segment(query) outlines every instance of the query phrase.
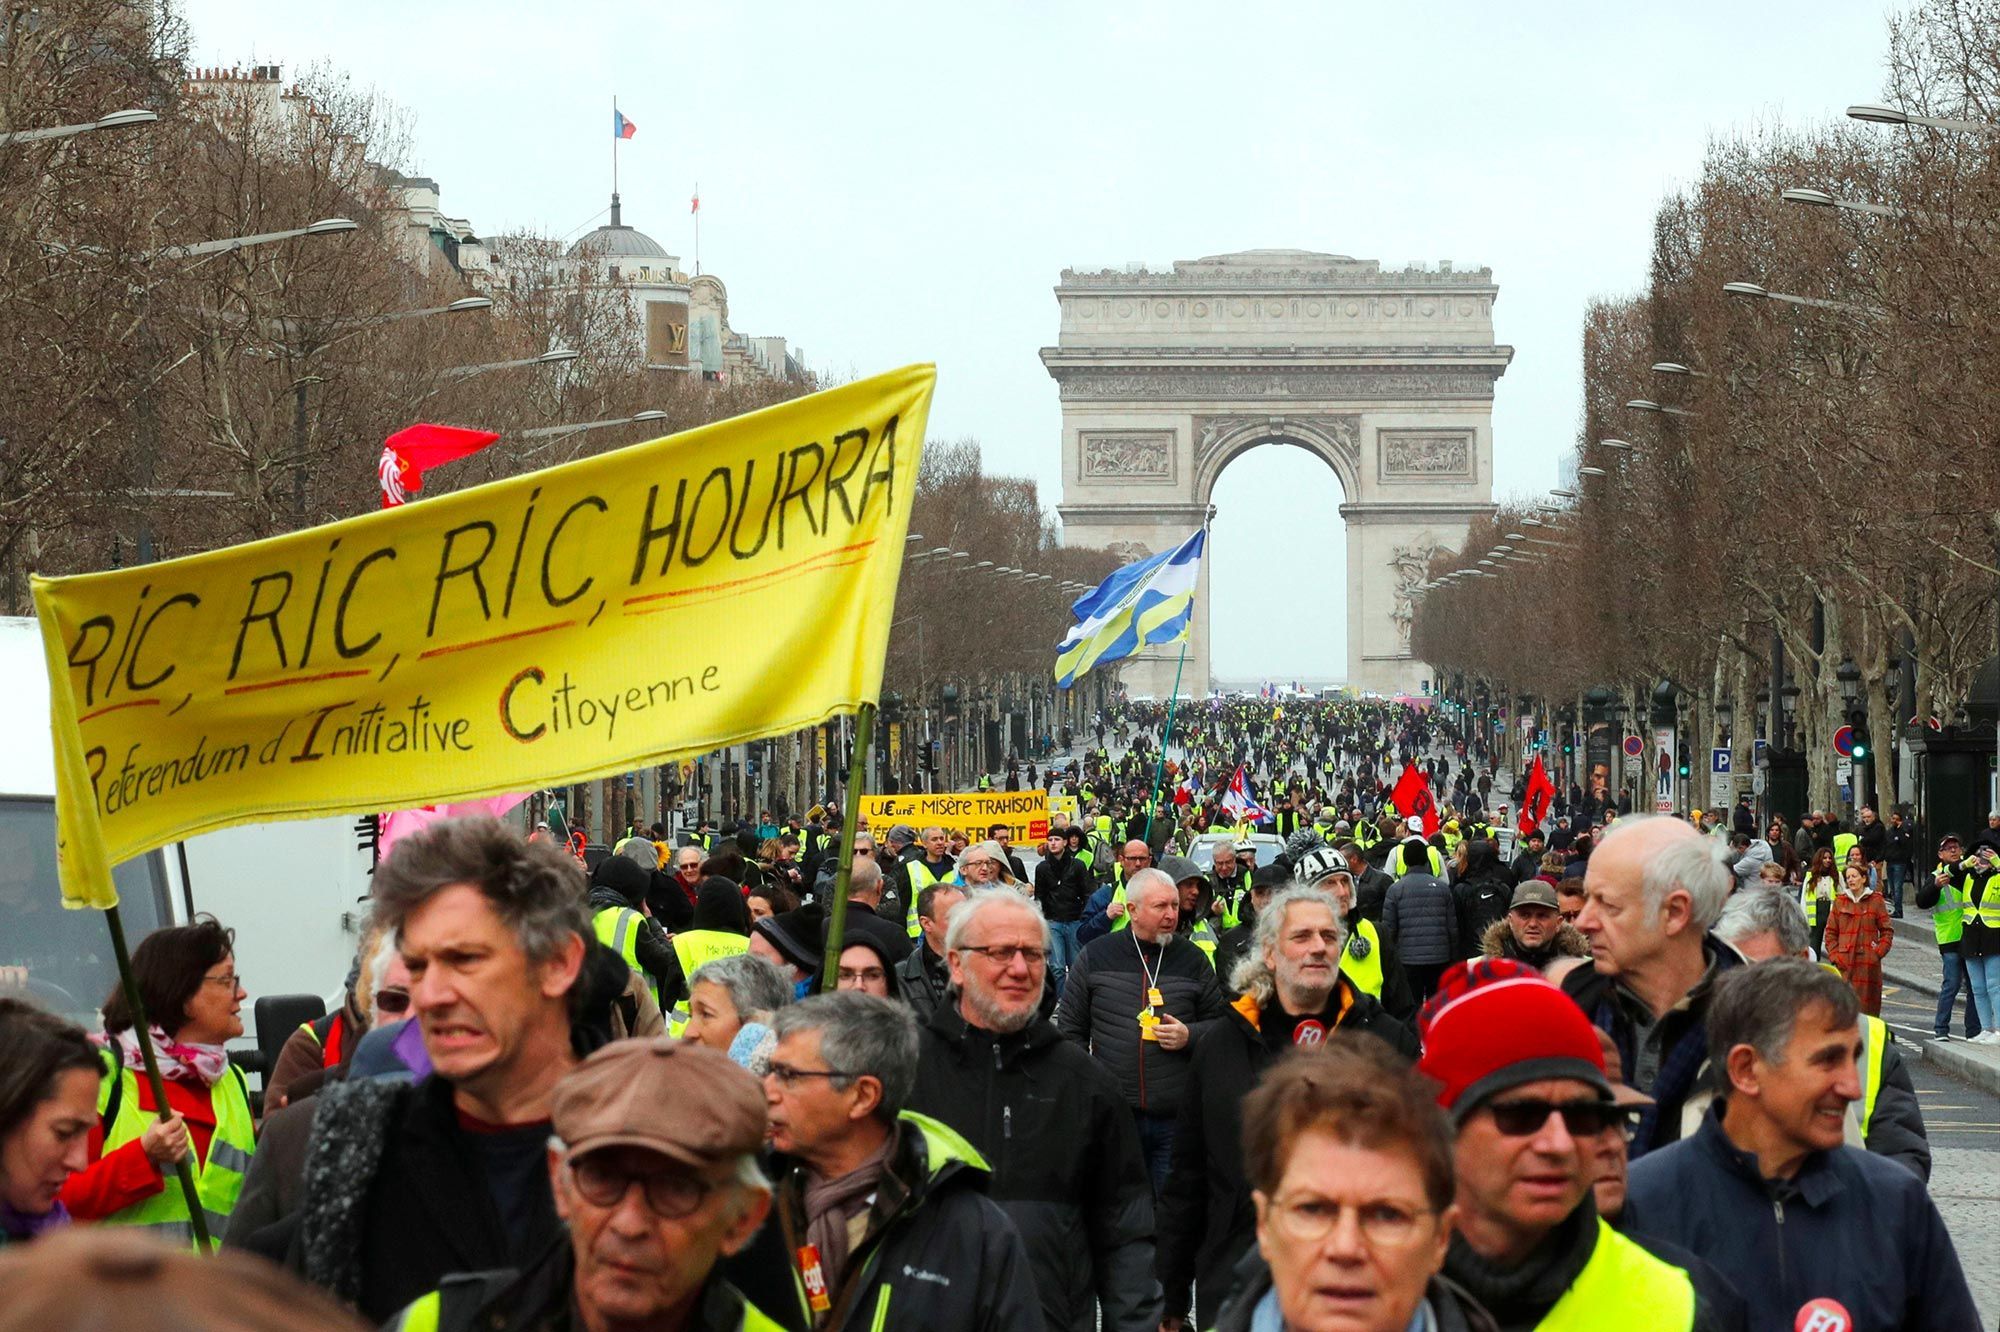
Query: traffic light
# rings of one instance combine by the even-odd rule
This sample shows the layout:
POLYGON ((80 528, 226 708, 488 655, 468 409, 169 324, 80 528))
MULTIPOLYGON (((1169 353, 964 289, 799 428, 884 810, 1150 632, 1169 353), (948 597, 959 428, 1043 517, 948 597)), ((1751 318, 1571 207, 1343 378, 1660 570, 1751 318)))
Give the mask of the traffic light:
POLYGON ((1573 755, 1574 751, 1574 746, 1573 742, 1569 740, 1565 740, 1563 744, 1563 754, 1567 757, 1573 755))
POLYGON ((1869 758, 1869 738, 1865 728, 1856 728, 1853 734, 1852 756, 1855 760, 1864 761, 1869 758))

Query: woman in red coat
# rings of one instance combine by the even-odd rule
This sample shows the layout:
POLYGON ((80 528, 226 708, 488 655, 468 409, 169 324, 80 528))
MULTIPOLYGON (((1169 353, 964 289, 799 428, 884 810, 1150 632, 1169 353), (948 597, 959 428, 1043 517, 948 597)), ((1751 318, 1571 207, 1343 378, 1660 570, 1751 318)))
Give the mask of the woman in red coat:
MULTIPOLYGON (((69 1178, 60 1201, 77 1220, 147 1225, 164 1232, 173 1218, 154 1218, 148 1202, 179 1187, 173 1178, 179 1161, 191 1158, 211 1224, 226 1218, 255 1142, 220 1142, 217 1137, 246 1138, 249 1113, 241 1076, 229 1067, 223 1043, 242 1035, 241 1004, 246 995, 236 971, 232 932, 206 917, 188 926, 157 929, 132 950, 132 972, 147 1014, 171 1113, 160 1119, 133 1031, 134 1017, 121 989, 115 989, 105 1004, 103 1121, 89 1131, 89 1166, 69 1178)), ((167 1207, 185 1221, 185 1205, 175 1194, 167 1207)))
POLYGON ((1863 1012, 1879 1018, 1882 1000, 1882 959, 1893 944, 1893 928, 1886 900, 1875 887, 1866 868, 1858 864, 1847 867, 1841 892, 1834 899, 1828 916, 1824 942, 1827 959, 1834 964, 1855 991, 1863 1012))

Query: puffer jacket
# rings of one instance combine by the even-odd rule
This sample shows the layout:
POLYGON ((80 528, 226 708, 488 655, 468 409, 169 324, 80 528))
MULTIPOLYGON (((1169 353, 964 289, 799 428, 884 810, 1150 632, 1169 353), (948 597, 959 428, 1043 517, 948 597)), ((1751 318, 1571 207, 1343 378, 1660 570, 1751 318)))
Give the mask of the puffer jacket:
POLYGON ((1405 874, 1390 889, 1383 908, 1382 930, 1406 966, 1428 966, 1446 964, 1460 957, 1457 906, 1451 890, 1442 880, 1424 871, 1405 874))
POLYGON ((1588 942, 1574 926, 1565 922, 1546 946, 1532 954, 1521 948, 1504 918, 1492 923, 1480 938, 1480 955, 1484 957, 1500 957, 1521 962, 1538 969, 1545 969, 1554 961, 1563 957, 1587 958, 1591 955, 1588 942))
MULTIPOLYGON (((1070 963, 1055 1021, 1062 1034, 1088 1049, 1115 1076, 1128 1106, 1153 1116, 1177 1114, 1186 1088, 1193 1041, 1178 1051, 1168 1051, 1156 1042, 1142 1040, 1138 1016, 1147 1003, 1147 981, 1135 932, 1125 929, 1090 942, 1070 963)), ((1166 1012, 1191 1027, 1191 1037, 1198 1037, 1204 1025, 1221 1019, 1227 1008, 1213 967, 1200 947, 1176 935, 1166 940, 1164 950, 1148 949, 1146 964, 1153 969, 1166 1012)))
MULTIPOLYGON (((1043 1315, 1022 1241, 1010 1219, 983 1193, 989 1168, 978 1152, 956 1131, 929 1117, 906 1110, 899 1118, 862 1238, 852 1246, 845 1272, 827 1292, 832 1309, 813 1323, 825 1332, 928 1332, 932 1329, 963 1329, 967 1332, 1045 1332, 1043 1315)), ((807 1244, 806 1167, 793 1159, 773 1158, 776 1183, 773 1208, 790 1254, 807 1244)), ((803 1288, 798 1289, 800 1310, 806 1309, 803 1288)))
POLYGON ((1101 1301, 1106 1332, 1156 1332, 1161 1303, 1153 1271, 1154 1209, 1133 1123, 1116 1083, 1102 1066, 1045 1020, 1036 1020, 1020 1032, 999 1037, 969 1025, 954 1005, 937 1007, 923 1031, 917 1081, 909 1106, 959 1130, 992 1168, 987 1193, 1014 1222, 1024 1241, 1047 1327, 1053 1332, 1092 1332, 1101 1301))
MULTIPOLYGON (((1168 1177, 1161 1196, 1157 1267, 1168 1315, 1185 1317, 1190 1309, 1190 1280, 1200 1287, 1202 1326, 1210 1326, 1229 1286, 1230 1274, 1246 1250, 1255 1251, 1255 1216, 1242 1153, 1241 1103, 1275 1058, 1261 1035, 1262 1011, 1253 996, 1244 995, 1194 1042, 1190 1085, 1177 1122, 1168 1177)), ((1342 975, 1339 984, 1342 1005, 1334 1031, 1369 1033, 1414 1062, 1419 1050, 1415 1034, 1342 975)))

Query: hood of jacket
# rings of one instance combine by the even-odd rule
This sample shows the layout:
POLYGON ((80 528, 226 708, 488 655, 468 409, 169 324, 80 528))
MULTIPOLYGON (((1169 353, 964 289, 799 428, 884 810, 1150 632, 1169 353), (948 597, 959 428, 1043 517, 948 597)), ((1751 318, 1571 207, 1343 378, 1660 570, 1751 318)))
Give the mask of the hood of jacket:
MULTIPOLYGON (((1503 917, 1489 925, 1481 939, 1481 954, 1487 957, 1507 957, 1519 960, 1528 960, 1518 942, 1512 939, 1507 920, 1503 917)), ((1539 966, 1560 957, 1590 957, 1589 941, 1571 924, 1565 921, 1543 950, 1547 955, 1539 966)))

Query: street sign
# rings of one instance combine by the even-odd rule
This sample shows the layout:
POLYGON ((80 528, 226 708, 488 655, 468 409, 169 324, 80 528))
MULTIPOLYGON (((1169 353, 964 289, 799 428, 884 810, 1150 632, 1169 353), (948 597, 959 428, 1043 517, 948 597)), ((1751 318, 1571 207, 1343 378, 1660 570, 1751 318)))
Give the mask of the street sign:
POLYGON ((1636 759, 1642 755, 1644 746, 1641 737, 1635 734, 1628 734, 1623 740, 1623 752, 1627 757, 1636 759))
POLYGON ((1841 726, 1834 734, 1832 744, 1835 753, 1845 759, 1851 758, 1854 746, 1854 734, 1851 726, 1841 726))
POLYGON ((1836 777, 1844 803, 1853 803, 1853 777, 1854 759, 1844 756, 1836 760, 1836 777))
POLYGON ((1709 779, 1709 806, 1714 809, 1726 808, 1731 802, 1733 792, 1732 769, 1733 754, 1731 748, 1717 747, 1711 750, 1711 767, 1709 779))
MULTIPOLYGON (((1762 738, 1755 738, 1753 742, 1753 768, 1762 769, 1768 767, 1768 742, 1762 738)), ((1760 787, 1757 794, 1763 794, 1760 787)))

